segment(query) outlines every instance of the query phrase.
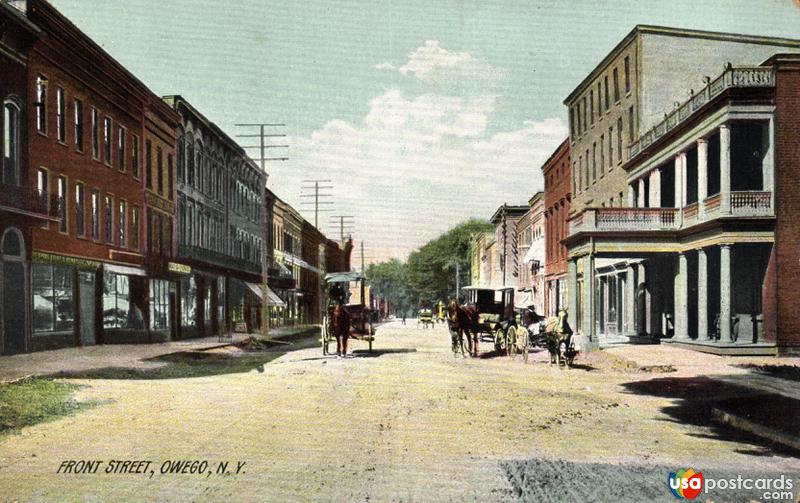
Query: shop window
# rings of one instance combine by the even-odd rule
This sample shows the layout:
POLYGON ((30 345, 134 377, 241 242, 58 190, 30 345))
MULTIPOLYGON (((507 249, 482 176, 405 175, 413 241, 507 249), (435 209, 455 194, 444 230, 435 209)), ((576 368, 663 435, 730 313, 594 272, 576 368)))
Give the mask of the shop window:
POLYGON ((184 276, 181 281, 181 322, 183 327, 192 327, 196 326, 197 310, 197 288, 195 280, 193 276, 184 276))
POLYGON ((106 272, 104 273, 103 290, 103 324, 104 328, 116 328, 131 329, 143 327, 143 319, 139 308, 133 305, 130 286, 130 280, 129 276, 106 272))
POLYGON ((155 279, 150 281, 150 321, 151 329, 156 330, 170 330, 169 304, 170 282, 165 280, 157 280, 155 279))
POLYGON ((32 301, 34 314, 33 325, 34 335, 56 332, 68 332, 74 330, 74 269, 66 266, 34 263, 32 267, 32 301))

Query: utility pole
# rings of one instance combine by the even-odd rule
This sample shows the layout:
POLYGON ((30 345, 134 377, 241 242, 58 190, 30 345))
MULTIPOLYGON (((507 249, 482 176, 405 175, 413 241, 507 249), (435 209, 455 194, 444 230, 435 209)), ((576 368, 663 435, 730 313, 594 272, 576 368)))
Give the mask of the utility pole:
POLYGON ((362 239, 360 249, 361 247, 361 272, 362 276, 364 275, 365 271, 364 249, 364 243, 362 239))
POLYGON ((320 205, 326 206, 333 205, 333 201, 323 200, 319 199, 324 198, 332 197, 331 193, 320 193, 320 189, 325 190, 334 189, 330 179, 311 179, 302 181, 301 191, 313 191, 310 193, 301 193, 301 198, 313 198, 313 201, 301 201, 301 205, 305 206, 309 206, 313 205, 314 211, 314 219, 315 227, 319 230, 319 213, 333 210, 329 208, 320 208, 320 205))
POLYGON ((277 145, 267 144, 267 138, 286 137, 286 134, 267 134, 267 128, 284 128, 285 124, 258 123, 256 124, 236 124, 237 127, 251 128, 259 127, 259 134, 245 134, 236 136, 247 138, 259 138, 259 145, 253 146, 243 146, 244 149, 258 148, 260 153, 258 160, 265 176, 265 180, 260 189, 261 195, 261 222, 262 240, 261 249, 262 305, 261 315, 262 329, 262 336, 267 339, 269 335, 269 323, 270 317, 268 279, 269 262, 268 257, 269 250, 267 237, 268 233, 267 225, 266 188, 267 175, 266 166, 266 161, 287 161, 289 157, 266 157, 266 150, 270 148, 288 148, 290 145, 277 145))
POLYGON ((459 270, 459 263, 457 258, 455 263, 456 267, 456 293, 455 297, 458 302, 459 290, 460 292, 460 286, 459 282, 460 280, 459 275, 460 277, 459 270))
POLYGON ((337 215, 331 217, 331 225, 339 225, 341 244, 344 248, 345 240, 345 230, 348 230, 351 234, 354 229, 354 216, 346 215, 337 215))
POLYGON ((505 287, 506 283, 506 277, 507 255, 507 236, 506 213, 506 205, 504 202, 501 212, 502 229, 503 247, 502 275, 503 280, 501 286, 505 287))

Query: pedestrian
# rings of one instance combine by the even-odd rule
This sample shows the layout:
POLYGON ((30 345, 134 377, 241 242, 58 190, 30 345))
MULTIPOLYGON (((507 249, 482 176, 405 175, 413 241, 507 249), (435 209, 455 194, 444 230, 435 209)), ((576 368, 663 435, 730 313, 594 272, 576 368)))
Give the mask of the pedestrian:
POLYGON ((402 315, 402 325, 406 325, 406 316, 405 311, 402 315))
POLYGON ((348 355, 347 350, 350 327, 350 317, 341 301, 337 301, 333 313, 333 327, 337 340, 337 358, 347 357, 348 355))

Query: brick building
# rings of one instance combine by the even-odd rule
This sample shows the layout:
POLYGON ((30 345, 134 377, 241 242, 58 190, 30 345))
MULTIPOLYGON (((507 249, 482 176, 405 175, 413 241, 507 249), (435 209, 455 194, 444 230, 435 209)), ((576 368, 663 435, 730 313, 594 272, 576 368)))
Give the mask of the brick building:
POLYGON ((556 316, 559 310, 566 308, 567 291, 566 284, 567 262, 567 248, 562 242, 567 235, 571 198, 571 169, 569 140, 565 139, 562 143, 542 166, 545 189, 544 193, 545 219, 545 287, 546 291, 545 312, 548 316, 556 316))
POLYGON ((14 354, 30 351, 32 346, 31 332, 32 316, 31 291, 31 270, 32 228, 56 222, 58 203, 54 196, 39 193, 31 183, 31 172, 29 160, 27 117, 30 104, 28 93, 28 53, 41 32, 25 15, 26 9, 25 2, 0 2, 0 24, 3 28, 0 40, 0 99, 3 109, 3 117, 0 125, 2 168, 0 172, 0 307, 0 354, 14 354))
MULTIPOLYGON (((147 237, 152 231, 143 218, 147 203, 145 196, 145 138, 149 138, 145 119, 148 115, 168 125, 175 123, 175 117, 158 104, 158 99, 136 78, 44 0, 27 1, 27 18, 42 31, 29 54, 27 96, 29 104, 27 116, 30 158, 29 182, 43 194, 53 194, 64 202, 58 206, 58 221, 44 224, 32 232, 32 297, 33 311, 32 350, 102 342, 139 341, 151 340, 149 317, 149 285, 145 263, 147 237)), ((160 150, 167 157, 174 149, 174 140, 167 134, 159 139, 160 150)))

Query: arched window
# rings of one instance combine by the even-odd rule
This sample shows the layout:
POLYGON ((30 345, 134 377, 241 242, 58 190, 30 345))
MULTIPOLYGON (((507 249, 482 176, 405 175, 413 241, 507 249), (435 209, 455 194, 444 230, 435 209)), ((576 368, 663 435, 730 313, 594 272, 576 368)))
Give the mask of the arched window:
POLYGON ((5 101, 3 108, 3 177, 2 182, 7 185, 18 185, 20 176, 19 171, 19 144, 20 122, 20 111, 18 106, 14 103, 10 101, 5 101))

